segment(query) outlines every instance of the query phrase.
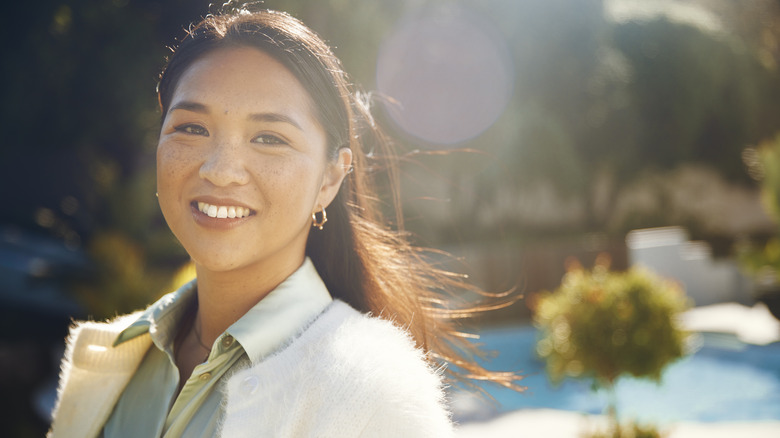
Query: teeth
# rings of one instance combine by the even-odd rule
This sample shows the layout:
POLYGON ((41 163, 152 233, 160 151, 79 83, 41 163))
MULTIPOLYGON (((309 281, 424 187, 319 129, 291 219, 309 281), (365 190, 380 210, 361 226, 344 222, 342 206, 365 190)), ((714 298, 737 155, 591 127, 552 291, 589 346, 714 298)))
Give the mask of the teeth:
POLYGON ((241 218, 249 216, 251 213, 250 209, 238 206, 221 206, 213 205, 203 202, 197 202, 198 210, 212 218, 241 218))

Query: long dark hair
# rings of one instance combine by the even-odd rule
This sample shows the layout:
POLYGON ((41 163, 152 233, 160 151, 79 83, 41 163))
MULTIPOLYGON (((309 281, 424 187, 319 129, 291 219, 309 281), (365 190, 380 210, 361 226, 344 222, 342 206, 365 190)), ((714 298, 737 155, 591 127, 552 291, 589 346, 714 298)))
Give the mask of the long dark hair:
POLYGON ((288 14, 269 10, 234 9, 229 12, 209 15, 189 29, 170 58, 160 77, 158 96, 164 120, 179 79, 194 61, 210 51, 226 47, 247 46, 263 51, 283 63, 301 82, 315 102, 315 114, 327 134, 329 155, 335 160, 341 147, 352 149, 354 170, 344 181, 337 196, 327 209, 328 222, 322 231, 314 229, 309 234, 306 251, 333 297, 344 301, 361 311, 392 320, 409 331, 417 345, 425 351, 433 363, 445 361, 455 366, 446 368, 449 375, 491 381, 516 389, 519 376, 513 373, 488 371, 471 359, 472 347, 456 329, 456 320, 512 301, 505 300, 493 305, 473 305, 466 309, 451 309, 451 292, 461 290, 478 291, 460 276, 439 268, 424 256, 424 251, 409 244, 404 232, 397 182, 397 161, 390 141, 377 126, 369 110, 368 103, 349 81, 340 63, 326 43, 303 23, 288 14), (374 181, 380 170, 391 191, 392 204, 395 208, 396 230, 388 228, 378 207, 374 181))

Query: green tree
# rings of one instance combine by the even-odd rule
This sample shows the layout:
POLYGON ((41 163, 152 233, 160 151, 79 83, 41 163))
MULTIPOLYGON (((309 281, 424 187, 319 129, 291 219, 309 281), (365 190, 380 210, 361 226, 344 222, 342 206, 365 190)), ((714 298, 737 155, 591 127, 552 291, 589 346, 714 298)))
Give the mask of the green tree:
POLYGON ((683 356, 686 333, 677 326, 676 316, 689 306, 689 301, 678 285, 639 268, 633 268, 625 272, 612 272, 602 258, 591 272, 578 267, 570 269, 557 290, 540 294, 533 321, 540 331, 536 352, 546 361, 548 375, 555 384, 566 378, 592 379, 596 386, 605 388, 611 396, 607 412, 613 425, 613 437, 621 436, 615 396, 615 385, 619 377, 628 375, 660 381, 664 367, 671 362, 683 356))
MULTIPOLYGON (((741 21, 738 7, 720 8, 707 2, 689 5, 688 16, 713 17, 714 25, 705 25, 692 18, 682 20, 671 10, 653 15, 610 16, 601 3, 517 2, 511 6, 497 3, 487 7, 512 46, 517 73, 515 95, 505 115, 493 128, 467 147, 484 149, 496 159, 477 176, 466 176, 477 184, 476 195, 452 196, 462 216, 493 209, 512 200, 511 192, 520 205, 522 189, 541 182, 554 188, 561 200, 573 199, 581 205, 580 231, 605 231, 620 189, 648 170, 668 171, 684 163, 706 164, 739 184, 751 184, 739 158, 744 147, 774 133, 780 118, 780 77, 767 41, 776 41, 771 24, 778 16, 777 6, 765 1, 747 8, 752 18, 761 11, 763 20, 750 21, 753 30, 741 21)), ((510 209, 488 226, 474 222, 472 238, 485 238, 497 228, 539 230, 537 224, 530 223, 510 209)), ((457 190, 468 184, 454 184, 457 190)))

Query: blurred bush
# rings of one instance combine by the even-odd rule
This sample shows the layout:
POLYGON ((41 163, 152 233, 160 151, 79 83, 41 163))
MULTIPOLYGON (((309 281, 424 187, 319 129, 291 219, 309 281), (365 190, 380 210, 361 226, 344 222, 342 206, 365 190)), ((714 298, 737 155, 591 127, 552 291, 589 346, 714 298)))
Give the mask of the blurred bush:
MULTIPOLYGON (((780 271, 780 227, 775 234, 762 243, 745 240, 738 242, 736 246, 736 253, 741 266, 753 277, 755 286, 755 295, 758 300, 764 301, 775 316, 780 319, 780 279, 778 275, 780 271)), ((780 132, 775 137, 761 142, 757 147, 746 149, 742 155, 743 161, 747 167, 750 175, 761 184, 762 201, 766 210, 774 220, 776 224, 780 224, 780 132)))
MULTIPOLYGON (((546 360, 548 375, 555 384, 568 377, 593 379, 595 387, 603 387, 610 393, 611 401, 607 411, 614 425, 614 436, 621 436, 613 387, 620 376, 627 375, 659 381, 664 367, 684 355, 684 345, 687 334, 677 326, 676 316, 691 304, 679 285, 640 268, 632 268, 623 272, 610 271, 607 257, 601 257, 591 271, 585 270, 577 263, 572 263, 559 288, 552 292, 543 292, 537 302, 534 321, 540 332, 537 348, 538 355, 546 360)), ((633 431, 641 429, 631 425, 633 431)))

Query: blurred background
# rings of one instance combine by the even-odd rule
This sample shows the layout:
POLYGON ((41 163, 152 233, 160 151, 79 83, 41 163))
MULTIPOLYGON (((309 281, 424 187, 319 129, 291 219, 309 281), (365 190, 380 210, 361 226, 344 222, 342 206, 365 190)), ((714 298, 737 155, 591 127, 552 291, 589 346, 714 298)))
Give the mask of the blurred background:
MULTIPOLYGON (((441 248, 461 258, 472 280, 490 292, 519 287, 526 299, 483 320, 477 330, 529 326, 536 292, 556 289, 572 256, 590 267, 598 254, 609 253, 614 270, 642 262, 682 283, 697 307, 735 302, 748 310, 758 301, 777 300, 775 266, 780 266, 776 197, 780 190, 780 5, 777 0, 603 1, 599 0, 267 0, 264 6, 291 12, 329 41, 356 83, 372 93, 378 117, 395 136, 404 155, 402 173, 406 225, 419 245, 441 248)), ((169 51, 188 24, 209 11, 209 2, 200 0, 43 0, 3 5, 0 120, 0 304, 0 422, 8 436, 41 436, 45 431, 63 341, 70 318, 105 318, 146 306, 188 275, 186 255, 165 226, 155 198, 154 157, 160 117, 155 98, 156 80, 169 51)), ((513 407, 463 403, 460 417, 483 419, 513 407)), ((532 356, 505 337, 488 345, 513 351, 516 356, 532 356)), ((780 420, 780 401, 771 408, 762 418, 780 420)), ((502 366, 534 367, 512 358, 502 366)), ((775 347, 765 360, 775 361, 780 353, 775 347)), ((767 346, 778 346, 770 332, 767 346)))

